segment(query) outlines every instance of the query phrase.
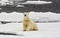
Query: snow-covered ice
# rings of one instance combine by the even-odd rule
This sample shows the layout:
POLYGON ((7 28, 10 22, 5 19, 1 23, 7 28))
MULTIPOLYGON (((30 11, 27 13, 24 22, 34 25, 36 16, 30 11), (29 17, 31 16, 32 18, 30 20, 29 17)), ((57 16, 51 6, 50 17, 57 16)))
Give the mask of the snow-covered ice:
POLYGON ((13 33, 22 34, 24 36, 12 36, 0 35, 0 37, 5 38, 55 38, 60 37, 60 22, 58 23, 37 23, 37 24, 39 31, 29 31, 25 32, 21 31, 23 30, 23 27, 22 23, 15 23, 17 24, 14 23, 2 25, 0 25, 0 31, 3 32, 9 32, 13 33))
POLYGON ((51 1, 47 2, 48 1, 28 1, 25 3, 23 4, 48 4, 53 3, 51 1))
MULTIPOLYGON (((40 12, 41 13, 36 12, 38 13, 30 12, 30 14, 29 14, 31 19, 35 21, 43 21, 41 22, 46 21, 60 21, 60 14, 51 13, 51 12, 42 13, 40 12)), ((23 21, 23 15, 24 17, 23 13, 17 13, 15 12, 11 13, 7 13, 3 12, 1 13, 0 14, 0 21, 23 21)))
MULTIPOLYGON (((38 27, 39 30, 37 31, 29 31, 23 32, 23 24, 21 23, 12 23, 4 24, 0 24, 0 32, 7 32, 16 33, 24 36, 14 36, 10 35, 12 36, 6 35, 0 35, 0 38, 60 38, 60 22, 55 22, 57 23, 36 23, 38 27)), ((2 21, 6 20, 4 21, 12 21, 10 20, 14 21, 18 21, 22 20, 23 22, 23 14, 15 13, 11 13, 9 14, 5 13, 1 13, 0 16, 0 22, 2 19, 2 21)), ((30 13, 30 18, 33 18, 31 19, 35 18, 38 19, 36 18, 43 17, 51 18, 52 21, 53 19, 56 20, 60 20, 59 16, 60 18, 60 14, 48 13, 39 13, 41 14, 37 13, 30 13), (36 17, 36 15, 37 15, 37 16, 36 17)), ((41 19, 42 18, 40 18, 40 19, 41 19)))

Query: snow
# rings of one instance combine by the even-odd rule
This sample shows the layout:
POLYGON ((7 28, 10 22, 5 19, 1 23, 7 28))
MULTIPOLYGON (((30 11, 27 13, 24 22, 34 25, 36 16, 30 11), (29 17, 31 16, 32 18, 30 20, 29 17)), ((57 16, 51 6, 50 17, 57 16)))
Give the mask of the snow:
MULTIPOLYGON (((34 13, 36 12, 30 12, 29 16, 32 20, 37 21, 42 21, 40 22, 47 21, 45 22, 52 21, 60 21, 60 14, 50 13, 52 12, 41 13, 43 12, 37 13, 38 12, 34 13)), ((0 21, 23 21, 23 15, 24 17, 23 13, 16 13, 18 12, 8 13, 3 12, 1 13, 0 14, 0 21)))
MULTIPOLYGON (((47 1, 27 1, 27 2, 21 4, 49 4, 52 3, 50 0, 48 3, 47 1)), ((0 3, 2 3, 2 5, 7 4, 5 2, 9 2, 9 0, 1 0, 0 3)), ((22 0, 19 0, 22 1, 22 0)), ((11 0, 10 0, 11 1, 11 0)), ((16 1, 16 0, 15 0, 16 1)), ((24 1, 24 0, 23 1, 24 1)))
MULTIPOLYGON (((39 30, 37 31, 29 31, 23 32, 23 23, 12 23, 4 24, 0 24, 0 32, 4 32, 15 33, 19 34, 20 36, 6 35, 0 35, 1 38, 60 38, 60 22, 55 22, 57 23, 53 22, 55 23, 36 23, 38 27, 39 30), (22 35, 22 36, 21 37, 21 35, 22 35)), ((18 13, 14 12, 15 13, 8 13, 10 14, 5 13, 1 13, 0 16, 0 21, 3 20, 8 21, 12 21, 10 20, 15 21, 21 21, 22 20, 23 22, 23 14, 22 13, 18 13)), ((60 18, 60 14, 50 13, 52 12, 42 13, 36 13, 32 12, 28 15, 30 15, 30 18, 34 19, 32 18, 36 19, 40 17, 44 18, 44 17, 51 18, 51 20, 55 19, 53 20, 59 20, 60 18)), ((41 19, 42 18, 40 18, 40 19, 41 19)))
POLYGON ((0 21, 17 21, 21 20, 19 21, 23 20, 23 14, 22 13, 18 13, 14 12, 9 14, 4 12, 3 12, 1 13, 0 14, 0 21))
POLYGON ((53 3, 51 1, 47 2, 48 1, 27 1, 26 4, 46 4, 53 3))
POLYGON ((40 13, 36 12, 37 13, 31 12, 30 15, 30 19, 31 17, 34 21, 38 21, 42 22, 47 21, 45 22, 52 21, 60 21, 60 14, 58 14, 50 12, 42 13, 41 11, 40 13))
POLYGON ((23 32, 22 29, 23 31, 23 27, 22 23, 14 23, 2 25, 0 25, 0 31, 3 32, 9 32, 13 33, 22 34, 24 36, 12 36, 0 35, 0 37, 5 38, 55 38, 60 37, 60 22, 56 23, 37 23, 37 25, 39 29, 38 31, 29 31, 23 32), (5 37, 2 37, 3 36, 5 37))

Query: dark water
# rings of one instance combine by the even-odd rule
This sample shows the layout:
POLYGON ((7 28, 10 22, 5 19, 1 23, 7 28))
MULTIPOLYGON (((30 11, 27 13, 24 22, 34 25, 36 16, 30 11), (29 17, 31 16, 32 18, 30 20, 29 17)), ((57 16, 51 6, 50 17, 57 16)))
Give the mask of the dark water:
POLYGON ((49 12, 60 13, 60 2, 54 2, 50 4, 43 4, 39 5, 41 4, 36 5, 38 4, 32 4, 34 5, 30 4, 23 5, 26 7, 18 7, 6 6, 0 6, 1 10, 0 8, 0 13, 3 12, 11 13, 14 12, 21 12, 21 13, 34 11, 35 12, 49 12))
POLYGON ((16 36, 18 35, 14 33, 10 33, 0 32, 0 35, 16 35, 16 36))

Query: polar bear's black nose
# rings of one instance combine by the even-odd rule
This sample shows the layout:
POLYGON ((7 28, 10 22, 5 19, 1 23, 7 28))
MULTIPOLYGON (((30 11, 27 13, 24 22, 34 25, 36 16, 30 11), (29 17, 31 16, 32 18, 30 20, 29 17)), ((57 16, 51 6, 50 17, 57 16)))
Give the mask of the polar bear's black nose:
POLYGON ((23 15, 26 16, 26 15, 27 14, 23 15))

